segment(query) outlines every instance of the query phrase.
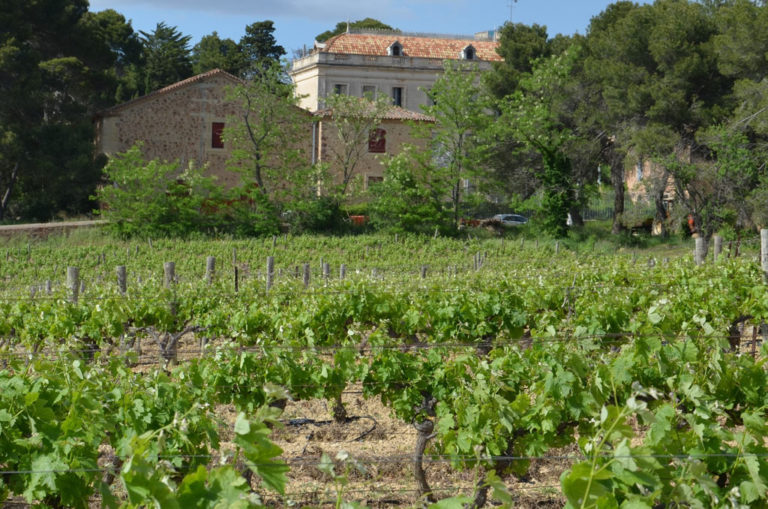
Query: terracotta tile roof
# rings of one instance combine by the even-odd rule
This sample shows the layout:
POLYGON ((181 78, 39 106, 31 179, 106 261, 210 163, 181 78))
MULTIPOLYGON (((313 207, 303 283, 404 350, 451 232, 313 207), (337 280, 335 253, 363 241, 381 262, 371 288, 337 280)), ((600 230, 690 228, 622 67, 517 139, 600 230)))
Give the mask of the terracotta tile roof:
POLYGON ((503 61, 502 57, 495 51, 499 42, 431 37, 422 37, 393 34, 363 34, 343 33, 329 39, 319 51, 326 53, 333 53, 387 56, 389 47, 396 41, 401 44, 403 56, 410 57, 445 59, 459 59, 462 50, 469 45, 476 49, 476 60, 493 61, 503 61))
POLYGON ((125 102, 102 111, 96 114, 96 117, 103 117, 112 115, 127 107, 132 106, 143 101, 154 98, 202 81, 215 76, 221 76, 231 81, 236 85, 245 83, 244 81, 229 73, 220 69, 214 69, 172 84, 135 99, 125 102))
MULTIPOLYGON (((422 113, 409 110, 394 105, 382 116, 382 120, 416 121, 421 122, 435 122, 435 118, 422 113)), ((333 117, 333 110, 330 108, 325 108, 314 111, 313 115, 321 117, 333 117)))

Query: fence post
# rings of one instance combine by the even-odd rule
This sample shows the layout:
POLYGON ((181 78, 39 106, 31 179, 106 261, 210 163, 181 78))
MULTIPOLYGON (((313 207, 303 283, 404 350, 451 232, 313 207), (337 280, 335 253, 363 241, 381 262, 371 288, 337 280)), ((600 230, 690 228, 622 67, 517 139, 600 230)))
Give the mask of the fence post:
POLYGON ((310 268, 310 264, 306 263, 303 266, 303 283, 305 288, 308 288, 310 283, 310 275, 311 273, 310 268))
POLYGON ((71 266, 67 268, 67 286, 70 291, 70 301, 75 304, 77 304, 79 295, 80 284, 79 277, 79 268, 71 266))
POLYGON ((346 266, 345 264, 341 264, 340 267, 340 275, 339 273, 340 280, 344 280, 346 276, 346 266))
POLYGON ((215 264, 216 258, 213 256, 208 256, 206 260, 206 269, 205 278, 208 285, 211 285, 215 276, 215 264))
POLYGON ((422 265, 421 268, 421 279, 425 279, 427 275, 427 267, 426 265, 422 265))
POLYGON ((169 289, 175 281, 175 262, 165 262, 163 266, 164 270, 164 286, 169 289))
POLYGON ((267 256, 266 280, 266 290, 268 291, 272 289, 274 278, 274 256, 267 256))
POLYGON ((326 262, 324 262, 322 266, 323 278, 327 281, 330 277, 330 264, 326 262))
POLYGON ((717 262, 719 257, 722 252, 722 237, 718 235, 714 235, 713 239, 714 239, 713 263, 717 262))
POLYGON ((761 265, 765 282, 768 283, 768 229, 761 229, 761 265))
POLYGON ((119 291, 121 295, 125 295, 127 289, 126 266, 122 265, 116 267, 117 281, 119 291))
POLYGON ((706 243, 703 237, 700 236, 695 239, 695 249, 694 256, 696 265, 701 265, 704 263, 706 254, 706 243))

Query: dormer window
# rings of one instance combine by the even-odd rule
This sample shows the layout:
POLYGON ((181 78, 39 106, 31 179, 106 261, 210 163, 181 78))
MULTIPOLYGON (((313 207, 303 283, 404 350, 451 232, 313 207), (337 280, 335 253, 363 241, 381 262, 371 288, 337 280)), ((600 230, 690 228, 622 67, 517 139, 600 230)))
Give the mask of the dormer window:
POLYGON ((388 47, 388 55, 391 56, 396 56, 398 57, 403 55, 402 46, 397 40, 388 47))
POLYGON ((461 59, 468 60, 474 60, 476 57, 476 51, 474 47, 472 45, 468 45, 462 50, 461 55, 461 59))

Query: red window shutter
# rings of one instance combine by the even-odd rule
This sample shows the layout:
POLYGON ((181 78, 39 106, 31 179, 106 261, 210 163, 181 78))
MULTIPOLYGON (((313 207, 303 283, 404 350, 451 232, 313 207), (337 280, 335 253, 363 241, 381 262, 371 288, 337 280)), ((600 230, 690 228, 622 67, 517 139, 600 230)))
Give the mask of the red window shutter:
POLYGON ((371 131, 369 138, 369 143, 368 152, 375 153, 386 153, 386 131, 383 129, 375 129, 371 131))
POLYGON ((212 133, 211 148, 224 148, 224 143, 222 137, 223 132, 225 124, 224 122, 212 122, 212 133))

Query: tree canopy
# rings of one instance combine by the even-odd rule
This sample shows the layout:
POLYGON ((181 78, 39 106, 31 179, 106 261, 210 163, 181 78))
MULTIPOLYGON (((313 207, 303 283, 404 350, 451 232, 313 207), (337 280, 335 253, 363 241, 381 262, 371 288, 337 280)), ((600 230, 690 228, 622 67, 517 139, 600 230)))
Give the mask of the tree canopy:
POLYGON ((352 22, 344 21, 337 23, 334 29, 323 32, 314 38, 319 42, 323 42, 336 35, 342 34, 347 31, 347 28, 354 29, 368 29, 391 30, 398 31, 391 26, 373 18, 368 17, 364 19, 352 22))

